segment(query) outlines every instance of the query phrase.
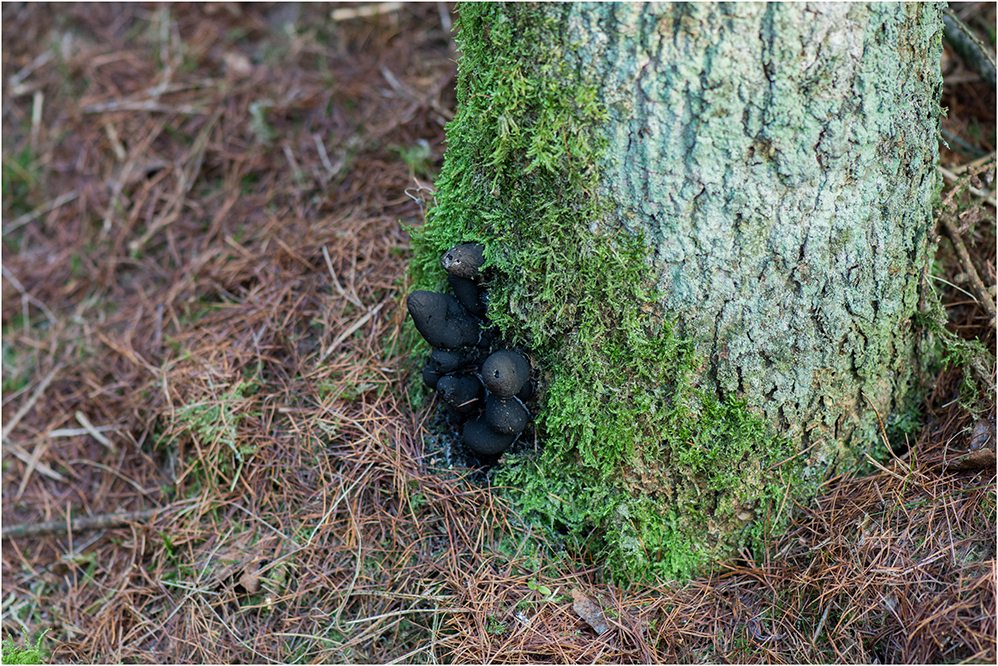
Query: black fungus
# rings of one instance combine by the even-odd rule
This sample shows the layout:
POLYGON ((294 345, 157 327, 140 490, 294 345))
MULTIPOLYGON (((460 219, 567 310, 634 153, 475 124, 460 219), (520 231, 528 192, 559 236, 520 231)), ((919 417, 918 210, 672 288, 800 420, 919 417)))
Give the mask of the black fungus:
POLYGON ((472 374, 453 374, 440 377, 436 389, 446 403, 459 412, 467 414, 480 408, 480 398, 484 392, 482 384, 478 377, 472 374))
POLYGON ((455 247, 447 251, 441 259, 442 266, 451 275, 472 280, 480 280, 480 269, 484 262, 483 246, 476 243, 467 243, 455 247))
POLYGON ((517 433, 507 434, 498 433, 490 427, 483 417, 479 417, 466 422, 463 429, 463 440, 466 446, 474 452, 483 456, 497 455, 505 451, 517 437, 517 433))
POLYGON ((430 345, 449 349, 478 344, 481 337, 480 321, 468 312, 452 295, 426 291, 415 291, 407 297, 407 308, 417 329, 430 345))
POLYGON ((459 302, 471 313, 480 318, 485 318, 487 310, 487 304, 482 292, 473 280, 449 274, 448 278, 451 288, 459 302))
POLYGON ((452 426, 459 428, 468 420, 468 414, 467 414, 455 409, 444 402, 445 412, 449 422, 452 426))
POLYGON ((486 420, 490 427, 498 433, 505 434, 519 434, 527 426, 529 419, 528 411, 516 397, 502 398, 491 394, 486 400, 485 415, 486 420))
POLYGON ((534 389, 532 382, 526 381, 516 396, 520 400, 525 402, 533 395, 534 389))
POLYGON ((434 349, 431 353, 427 365, 432 371, 440 375, 447 374, 481 364, 478 360, 482 353, 477 347, 465 347, 458 349, 434 349))
POLYGON ((442 376, 443 373, 434 370, 428 365, 423 367, 422 372, 422 378, 425 384, 431 389, 436 389, 439 380, 442 376))
POLYGON ((483 247, 469 242, 455 247, 444 254, 441 263, 448 273, 448 281, 455 295, 423 291, 412 292, 407 299, 407 308, 419 333, 434 347, 421 374, 424 383, 439 394, 450 425, 461 430, 464 446, 462 455, 472 454, 475 461, 486 469, 497 463, 500 455, 513 444, 529 423, 530 417, 526 402, 533 394, 535 388, 530 379, 530 364, 522 354, 508 349, 510 345, 486 320, 488 297, 482 286, 483 247))
POLYGON ((486 387, 490 393, 505 398, 515 396, 529 380, 529 362, 520 354, 514 351, 502 350, 494 353, 488 357, 482 367, 482 376, 486 387))

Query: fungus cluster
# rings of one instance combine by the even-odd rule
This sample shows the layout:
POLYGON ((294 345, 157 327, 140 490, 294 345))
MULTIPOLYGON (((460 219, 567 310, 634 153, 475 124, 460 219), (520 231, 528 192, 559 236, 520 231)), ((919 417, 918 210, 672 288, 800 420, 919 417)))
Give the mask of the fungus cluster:
POLYGON ((487 295, 482 288, 484 279, 481 269, 484 261, 482 245, 470 243, 456 246, 445 253, 441 260, 454 295, 417 290, 407 297, 407 309, 418 331, 434 349, 421 372, 424 383, 440 395, 452 424, 461 428, 463 444, 475 454, 488 458, 498 456, 510 447, 529 422, 530 416, 525 403, 533 392, 530 376, 530 364, 523 354, 510 348, 486 322, 487 295))

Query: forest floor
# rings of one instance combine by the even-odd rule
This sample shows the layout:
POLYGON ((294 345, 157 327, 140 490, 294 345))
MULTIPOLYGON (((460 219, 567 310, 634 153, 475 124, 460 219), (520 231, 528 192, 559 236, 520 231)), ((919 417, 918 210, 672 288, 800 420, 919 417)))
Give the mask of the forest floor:
MULTIPOLYGON (((409 230, 421 223, 444 152, 444 124, 453 117, 456 65, 447 6, 421 3, 362 17, 357 6, 232 3, 153 5, 3 4, 2 326, 3 462, 2 628, 5 641, 42 647, 50 661, 69 662, 798 662, 982 662, 996 660, 995 367, 992 359, 952 364, 939 373, 903 453, 871 465, 867 475, 831 479, 814 503, 796 508, 793 528, 756 554, 722 564, 713 575, 684 583, 615 587, 588 553, 493 549, 526 530, 504 501, 457 470, 435 470, 423 455, 422 434, 435 406, 407 388, 413 380, 412 327, 404 324, 409 230), (974 398, 961 389, 964 376, 987 387, 974 398)), ((995 207, 973 191, 993 189, 996 94, 947 50, 944 135, 941 165, 951 173, 939 207, 939 250, 932 277, 956 340, 975 340, 994 351, 995 254, 995 207)), ((994 26, 994 4, 966 8, 970 25, 994 26)))

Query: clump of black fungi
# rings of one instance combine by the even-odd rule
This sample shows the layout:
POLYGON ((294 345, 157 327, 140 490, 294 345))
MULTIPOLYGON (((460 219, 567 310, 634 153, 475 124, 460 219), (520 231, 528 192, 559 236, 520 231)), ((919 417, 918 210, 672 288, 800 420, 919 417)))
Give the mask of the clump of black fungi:
POLYGON ((490 328, 486 319, 487 295, 483 289, 483 248, 480 244, 469 243, 456 246, 445 253, 441 260, 454 295, 418 290, 408 296, 407 309, 418 331, 434 349, 422 370, 423 381, 440 396, 451 424, 460 430, 462 443, 482 463, 490 467, 514 443, 529 423, 530 416, 526 403, 533 392, 530 364, 525 356, 504 341, 490 328))

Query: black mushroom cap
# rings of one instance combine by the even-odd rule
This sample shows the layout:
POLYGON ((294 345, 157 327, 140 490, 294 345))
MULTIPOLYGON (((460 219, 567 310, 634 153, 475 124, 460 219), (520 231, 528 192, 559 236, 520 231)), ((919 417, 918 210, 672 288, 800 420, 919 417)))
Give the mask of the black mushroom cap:
POLYGON ((483 456, 498 455, 507 449, 517 437, 517 433, 503 434, 495 432, 488 424, 482 416, 465 423, 463 430, 463 438, 465 445, 475 453, 483 456))
POLYGON ((407 299, 407 308, 417 329, 430 345, 449 349, 478 344, 481 337, 480 321, 463 308, 453 295, 420 290, 410 294, 407 299))
POLYGON ((459 428, 468 420, 469 415, 461 412, 448 405, 445 402, 445 412, 450 423, 452 425, 459 428))
POLYGON ((486 466, 494 465, 525 429, 531 418, 525 403, 534 393, 535 387, 530 380, 531 367, 527 358, 517 351, 492 351, 509 347, 498 329, 487 321, 488 295, 483 286, 484 247, 476 243, 467 243, 450 248, 440 260, 454 295, 415 290, 407 299, 407 309, 417 329, 433 348, 422 371, 423 381, 440 395, 443 408, 452 427, 460 429, 465 448, 486 466))
POLYGON ((529 421, 529 414, 521 402, 516 397, 504 398, 492 395, 486 399, 485 418, 490 427, 499 434, 517 434, 523 431, 529 421))
POLYGON ((482 367, 482 377, 486 387, 491 394, 506 398, 515 396, 529 379, 530 366, 527 360, 518 352, 503 350, 494 353, 488 357, 482 367))
POLYGON ((526 381, 519 391, 516 396, 518 398, 522 401, 526 401, 533 395, 534 391, 534 387, 532 382, 526 381))
POLYGON ((480 398, 484 392, 482 384, 478 377, 472 374, 459 374, 457 375, 445 375, 438 380, 436 389, 446 403, 461 413, 468 413, 480 408, 480 398))
POLYGON ((444 254, 441 260, 442 266, 449 274, 466 279, 475 280, 480 277, 480 268, 484 263, 483 246, 476 243, 468 243, 453 247, 444 254))
POLYGON ((486 317, 487 307, 487 302, 482 292, 473 280, 453 275, 447 275, 451 288, 459 302, 470 312, 476 316, 482 318, 486 317))
POLYGON ((442 376, 443 373, 434 371, 428 364, 422 370, 422 378, 425 384, 431 389, 436 389, 439 380, 442 376))
POLYGON ((458 349, 435 349, 431 352, 426 367, 441 375, 446 374, 475 365, 480 365, 479 358, 482 352, 476 347, 465 347, 458 349))

